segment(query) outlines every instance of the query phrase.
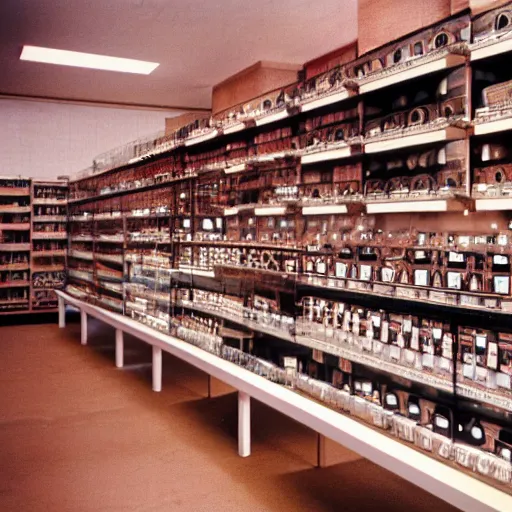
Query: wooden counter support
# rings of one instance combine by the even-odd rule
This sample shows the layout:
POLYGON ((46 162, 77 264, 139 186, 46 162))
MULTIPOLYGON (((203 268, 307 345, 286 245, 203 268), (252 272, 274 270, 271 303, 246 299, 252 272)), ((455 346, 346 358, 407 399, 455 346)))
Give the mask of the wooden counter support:
POLYGON ((251 453, 251 434, 250 425, 251 421, 250 414, 250 395, 240 391, 238 393, 238 452, 241 457, 248 457, 251 453))
POLYGON ((116 367, 118 368, 122 368, 124 364, 124 346, 123 331, 120 329, 116 329, 115 339, 116 341, 115 349, 115 353, 116 367))
POLYGON ((156 392, 160 392, 162 388, 162 349, 156 346, 153 346, 152 351, 152 389, 156 392))

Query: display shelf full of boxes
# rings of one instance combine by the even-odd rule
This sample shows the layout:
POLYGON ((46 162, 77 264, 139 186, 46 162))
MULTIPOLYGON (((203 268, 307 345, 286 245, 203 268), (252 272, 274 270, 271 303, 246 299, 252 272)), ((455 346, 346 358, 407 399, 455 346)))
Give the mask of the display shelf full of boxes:
POLYGON ((57 312, 57 297, 52 290, 64 287, 66 268, 67 206, 67 181, 41 180, 12 176, 0 176, 0 231, 1 235, 0 250, 0 314, 19 314, 35 312, 57 312))
POLYGON ((511 4, 473 19, 466 11, 317 75, 256 98, 154 140, 142 140, 96 159, 91 169, 70 180, 68 276, 67 291, 75 297, 122 314, 220 355, 227 351, 242 366, 272 365, 272 379, 382 430, 396 442, 407 444, 498 489, 512 494, 512 210, 512 164, 509 96, 512 86, 508 40, 512 29, 511 4))
POLYGON ((0 314, 30 311, 30 244, 31 222, 31 191, 29 178, 10 176, 0 176, 0 314))

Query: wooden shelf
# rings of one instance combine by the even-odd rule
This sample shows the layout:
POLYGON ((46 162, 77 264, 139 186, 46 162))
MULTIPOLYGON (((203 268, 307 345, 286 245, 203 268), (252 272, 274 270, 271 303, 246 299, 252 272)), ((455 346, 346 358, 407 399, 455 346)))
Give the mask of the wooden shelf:
POLYGON ((306 216, 313 215, 341 214, 348 214, 348 209, 347 204, 329 204, 331 205, 326 205, 304 206, 302 209, 302 214, 306 216))
POLYGON ((243 164, 238 164, 230 166, 225 168, 225 174, 233 174, 241 172, 246 170, 247 168, 247 164, 245 163, 241 163, 243 164))
POLYGON ((509 52, 512 50, 512 36, 507 38, 499 39, 493 43, 485 44, 478 48, 478 43, 471 46, 471 61, 476 61, 495 56, 501 54, 509 52))
MULTIPOLYGON (((93 220, 96 222, 107 222, 123 220, 123 216, 120 211, 118 214, 114 215, 99 214, 93 215, 93 220)), ((155 216, 150 216, 148 217, 152 218, 155 216)))
POLYGON ((36 179, 32 179, 33 186, 34 185, 44 187, 44 186, 48 187, 52 187, 67 188, 68 186, 68 180, 52 180, 36 179))
POLYGON ((98 243, 103 243, 120 244, 124 244, 124 235, 121 239, 121 237, 111 238, 102 238, 101 235, 96 237, 95 238, 94 240, 98 243))
POLYGON ((30 282, 29 281, 15 280, 17 281, 0 282, 0 289, 19 288, 29 287, 30 286, 30 282))
POLYGON ((0 300, 0 306, 15 304, 17 305, 26 304, 28 305, 29 301, 28 299, 14 299, 12 300, 0 300))
POLYGON ((69 257, 73 257, 73 258, 91 261, 94 259, 93 252, 91 251, 87 251, 69 250, 68 255, 69 257))
POLYGON ((402 213, 431 212, 442 212, 463 211, 468 208, 467 204, 456 199, 452 198, 434 198, 432 199, 420 199, 400 201, 398 200, 392 200, 380 202, 378 201, 368 201, 366 204, 366 210, 368 214, 402 213))
POLYGON ((33 198, 32 203, 34 205, 62 205, 60 206, 67 205, 68 201, 67 199, 45 198, 33 198))
POLYGON ((504 119, 498 119, 481 123, 474 123, 474 136, 496 133, 512 129, 512 116, 504 119))
POLYGON ((38 272, 54 272, 65 271, 65 265, 63 262, 62 264, 52 265, 38 265, 40 266, 35 265, 31 268, 33 273, 38 272))
POLYGON ((29 263, 10 263, 12 264, 0 265, 0 271, 18 271, 27 270, 31 267, 29 263))
POLYGON ((0 251, 11 252, 19 252, 17 251, 23 252, 30 251, 30 243, 0 243, 0 251))
POLYGON ((261 126, 282 120, 288 118, 289 114, 285 107, 282 111, 276 112, 272 114, 264 115, 260 117, 255 119, 256 126, 261 126))
POLYGON ((185 140, 184 145, 187 146, 192 146, 212 139, 218 136, 219 132, 215 129, 212 129, 212 130, 204 134, 190 137, 186 139, 185 140))
MULTIPOLYGON (((402 71, 392 73, 379 77, 377 76, 373 79, 369 79, 365 83, 361 83, 359 87, 360 94, 364 94, 425 75, 466 64, 466 56, 457 54, 448 54, 436 60, 432 60, 428 62, 415 64, 415 60, 411 60, 408 67, 402 71)), ((421 61, 421 57, 416 60, 421 61)))
POLYGON ((201 277, 211 277, 211 278, 215 277, 215 272, 212 270, 204 270, 188 268, 184 266, 181 266, 177 269, 171 269, 170 268, 169 273, 173 274, 176 273, 182 273, 188 275, 196 276, 201 277))
POLYGON ((442 129, 412 134, 407 134, 384 140, 369 141, 364 143, 364 149, 365 153, 375 153, 428 144, 439 142, 445 142, 463 139, 466 137, 466 130, 461 128, 453 127, 447 127, 442 129))
POLYGON ((287 210, 287 206, 262 206, 254 208, 254 216, 281 216, 286 214, 287 210))
POLYGON ((239 208, 237 207, 233 207, 229 208, 225 208, 223 214, 225 217, 237 215, 239 211, 239 208))
POLYGON ((231 125, 224 128, 222 130, 225 135, 236 133, 241 131, 245 129, 246 127, 245 123, 241 121, 240 122, 232 123, 231 125))
POLYGON ((489 198, 475 199, 475 207, 476 211, 497 211, 512 210, 512 197, 500 197, 496 198, 489 198))
POLYGON ((31 213, 31 206, 27 206, 7 205, 0 205, 0 213, 31 213))
MULTIPOLYGON (((70 217, 69 222, 72 223, 91 222, 93 222, 93 216, 91 215, 86 217, 84 216, 76 216, 70 217)), ((71 204, 74 201, 70 201, 71 204)))
POLYGON ((33 231, 32 235, 32 239, 35 240, 62 240, 67 239, 68 235, 67 232, 41 232, 33 231))
POLYGON ((197 177, 197 174, 188 174, 190 175, 181 176, 173 179, 138 187, 134 187, 97 195, 76 199, 71 199, 67 201, 67 204, 73 205, 74 204, 81 204, 93 202, 134 193, 138 193, 145 192, 167 186, 177 182, 191 179, 197 177))
POLYGON ((302 102, 300 108, 301 112, 306 112, 320 108, 326 106, 331 105, 338 102, 343 101, 355 95, 355 94, 346 89, 342 89, 337 92, 318 98, 314 99, 306 100, 302 102))
POLYGON ((66 223, 67 221, 67 217, 63 215, 62 216, 42 215, 40 216, 33 216, 32 219, 33 223, 66 223))
POLYGON ((31 253, 31 258, 42 257, 64 256, 68 252, 64 249, 60 250, 56 250, 40 251, 32 251, 31 253))
MULTIPOLYGON (((30 196, 30 188, 28 187, 1 187, 0 185, 0 196, 30 196)), ((6 179, 1 176, 0 175, 0 179, 6 179)))
POLYGON ((71 236, 70 239, 71 242, 87 242, 89 243, 94 241, 94 239, 92 235, 83 235, 85 236, 78 235, 74 235, 76 236, 71 236))
POLYGON ((301 164, 310 164, 325 161, 348 158, 361 152, 353 147, 347 144, 348 145, 338 148, 320 150, 316 152, 309 152, 301 156, 301 164))
POLYGON ((31 229, 31 225, 28 221, 28 223, 0 223, 0 231, 28 231, 31 229))
POLYGON ((122 265, 124 259, 122 254, 104 254, 95 252, 94 256, 96 260, 101 261, 119 264, 122 265))

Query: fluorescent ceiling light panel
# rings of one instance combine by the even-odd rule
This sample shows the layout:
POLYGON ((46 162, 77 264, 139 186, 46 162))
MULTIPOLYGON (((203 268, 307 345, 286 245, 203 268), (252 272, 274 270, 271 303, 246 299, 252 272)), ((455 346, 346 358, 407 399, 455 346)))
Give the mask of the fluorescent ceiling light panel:
POLYGON ((113 71, 148 75, 160 65, 158 63, 122 58, 93 54, 25 45, 20 56, 20 60, 61 65, 113 71))

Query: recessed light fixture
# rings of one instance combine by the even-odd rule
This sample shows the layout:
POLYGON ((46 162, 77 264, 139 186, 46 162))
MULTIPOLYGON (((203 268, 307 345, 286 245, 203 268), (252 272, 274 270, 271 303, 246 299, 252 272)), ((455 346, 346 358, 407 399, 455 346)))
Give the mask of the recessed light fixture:
POLYGON ((158 67, 159 63, 150 62, 124 58, 78 52, 25 45, 20 56, 20 60, 52 64, 96 69, 139 74, 148 75, 158 67))

